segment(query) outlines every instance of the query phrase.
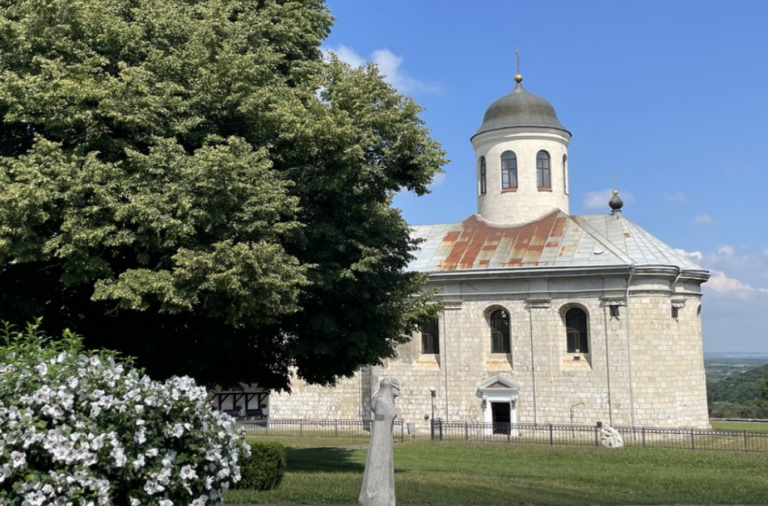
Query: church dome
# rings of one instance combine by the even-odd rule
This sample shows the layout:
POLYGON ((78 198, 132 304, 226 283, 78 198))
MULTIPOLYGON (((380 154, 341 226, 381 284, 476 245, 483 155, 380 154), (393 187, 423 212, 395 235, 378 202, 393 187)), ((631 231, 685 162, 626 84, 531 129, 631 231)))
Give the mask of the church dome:
POLYGON ((485 132, 512 127, 527 127, 546 128, 560 130, 570 134, 560 122, 552 105, 545 99, 527 92, 520 82, 522 80, 521 76, 515 76, 520 78, 512 92, 498 99, 489 106, 484 115, 483 123, 473 137, 485 132))

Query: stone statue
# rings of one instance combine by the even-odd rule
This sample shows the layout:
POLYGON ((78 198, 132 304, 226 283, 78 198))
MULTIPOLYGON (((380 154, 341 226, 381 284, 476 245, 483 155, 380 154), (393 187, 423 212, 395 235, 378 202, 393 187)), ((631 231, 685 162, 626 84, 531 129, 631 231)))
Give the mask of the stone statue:
POLYGON ((393 426, 397 411, 395 404, 395 398, 401 394, 398 381, 393 378, 383 378, 380 383, 379 389, 374 395, 372 400, 373 422, 363 482, 359 498, 359 506, 392 506, 396 504, 395 493, 393 451, 393 426))
POLYGON ((624 445, 623 438, 617 429, 598 422, 600 443, 603 447, 612 448, 622 448, 624 445))

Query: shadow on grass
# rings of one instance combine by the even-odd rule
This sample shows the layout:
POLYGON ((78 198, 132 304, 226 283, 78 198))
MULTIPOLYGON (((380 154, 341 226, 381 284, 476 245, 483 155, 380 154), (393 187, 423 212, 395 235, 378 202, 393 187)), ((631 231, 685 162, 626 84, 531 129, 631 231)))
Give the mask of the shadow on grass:
POLYGON ((328 447, 306 448, 292 448, 288 447, 287 452, 288 472, 364 472, 365 450, 328 447))

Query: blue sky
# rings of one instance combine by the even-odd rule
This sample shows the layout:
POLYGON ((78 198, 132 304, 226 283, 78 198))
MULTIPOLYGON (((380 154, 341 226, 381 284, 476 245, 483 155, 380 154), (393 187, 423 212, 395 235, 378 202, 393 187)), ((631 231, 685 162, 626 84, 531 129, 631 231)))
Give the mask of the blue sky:
POLYGON ((608 213, 607 202, 614 175, 625 204, 624 215, 672 246, 683 250, 714 274, 706 285, 702 312, 706 352, 768 352, 768 223, 765 200, 768 196, 768 155, 762 150, 768 143, 768 1, 647 0, 635 2, 603 0, 520 1, 386 0, 328 0, 336 23, 324 46, 352 64, 375 61, 391 83, 403 93, 410 95, 426 110, 421 115, 451 160, 426 197, 399 195, 395 202, 411 224, 456 223, 476 212, 473 150, 468 139, 480 125, 486 106, 512 89, 515 70, 514 49, 520 47, 525 89, 552 102, 561 121, 573 134, 569 152, 571 214, 608 213))

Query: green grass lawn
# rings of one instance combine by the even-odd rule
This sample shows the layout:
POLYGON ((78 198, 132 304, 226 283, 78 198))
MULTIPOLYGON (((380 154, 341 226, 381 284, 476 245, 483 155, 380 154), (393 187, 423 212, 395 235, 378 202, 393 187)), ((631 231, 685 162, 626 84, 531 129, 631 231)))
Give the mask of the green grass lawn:
MULTIPOLYGON (((587 504, 768 504, 768 454, 633 448, 617 450, 589 447, 559 447, 417 441, 395 445, 395 464, 398 503, 443 504, 551 504, 564 505, 587 504)), ((362 440, 337 441, 292 439, 288 444, 288 472, 279 490, 264 492, 230 490, 225 497, 228 502, 356 503, 362 479, 367 448, 362 440), (337 448, 326 446, 341 443, 337 448)))
POLYGON ((714 429, 721 430, 740 430, 753 431, 768 432, 768 423, 762 422, 751 422, 729 421, 711 421, 711 424, 714 429))

